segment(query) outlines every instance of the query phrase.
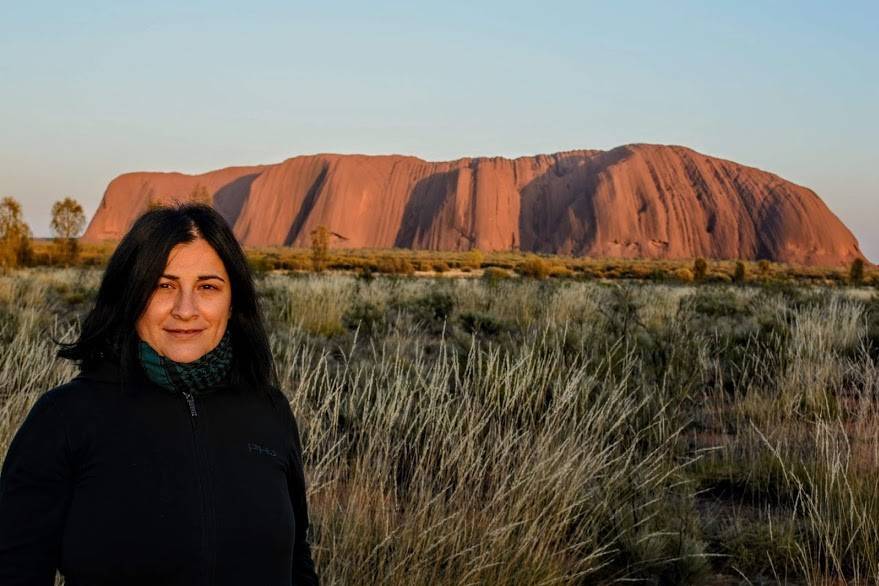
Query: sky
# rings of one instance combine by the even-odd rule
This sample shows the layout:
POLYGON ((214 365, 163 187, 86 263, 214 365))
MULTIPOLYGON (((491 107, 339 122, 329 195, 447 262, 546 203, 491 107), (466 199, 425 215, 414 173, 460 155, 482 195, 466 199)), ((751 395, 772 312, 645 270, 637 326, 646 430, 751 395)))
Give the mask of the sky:
POLYGON ((609 148, 635 142, 685 145, 701 152, 763 169, 815 190, 855 234, 870 261, 879 259, 879 2, 752 1, 536 2, 532 1, 356 2, 188 2, 0 1, 0 196, 16 196, 35 235, 48 237, 51 203, 69 195, 82 203, 90 220, 111 178, 128 171, 175 171, 198 173, 232 165, 275 163, 293 156, 323 152, 415 155, 431 161, 469 156, 517 156, 584 148, 609 148))

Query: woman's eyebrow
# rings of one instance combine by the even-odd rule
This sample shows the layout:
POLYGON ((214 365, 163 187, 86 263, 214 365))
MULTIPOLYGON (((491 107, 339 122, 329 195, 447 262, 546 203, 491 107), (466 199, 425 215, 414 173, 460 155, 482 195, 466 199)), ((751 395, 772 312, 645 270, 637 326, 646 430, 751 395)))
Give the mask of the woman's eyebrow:
MULTIPOLYGON (((211 275, 201 275, 197 276, 197 280, 217 279, 221 281, 225 282, 225 279, 217 275, 211 275)), ((163 274, 162 277, 170 280, 179 281, 180 277, 173 275, 167 274, 163 274)))

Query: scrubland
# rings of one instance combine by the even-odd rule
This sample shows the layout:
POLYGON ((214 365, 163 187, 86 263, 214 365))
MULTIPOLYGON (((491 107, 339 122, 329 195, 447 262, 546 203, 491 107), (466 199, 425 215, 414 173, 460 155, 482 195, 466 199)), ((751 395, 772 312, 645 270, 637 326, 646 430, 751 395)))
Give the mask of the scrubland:
MULTIPOLYGON (((585 278, 546 279, 487 277, 464 279, 275 272, 260 273, 258 282, 281 382, 300 424, 304 444, 315 559, 325 584, 768 584, 873 584, 879 581, 879 300, 875 288, 778 284, 740 286, 723 283, 601 281, 585 278)), ((73 338, 99 284, 99 269, 31 269, 0 276, 0 455, 38 395, 75 375, 75 366, 55 359, 52 338, 73 338)))

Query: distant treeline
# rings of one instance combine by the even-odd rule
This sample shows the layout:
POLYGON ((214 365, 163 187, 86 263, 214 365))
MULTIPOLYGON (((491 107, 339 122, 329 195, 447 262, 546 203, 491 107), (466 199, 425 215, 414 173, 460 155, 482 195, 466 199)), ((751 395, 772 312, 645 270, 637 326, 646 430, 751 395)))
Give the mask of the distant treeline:
MULTIPOLYGON (((681 260, 588 258, 528 253, 515 251, 483 252, 477 249, 466 251, 435 251, 400 249, 330 249, 331 232, 323 225, 311 232, 311 248, 270 247, 245 249, 253 270, 258 273, 273 271, 306 272, 340 271, 355 272, 367 278, 372 274, 413 275, 420 274, 443 274, 451 276, 480 276, 492 280, 516 277, 567 279, 622 279, 648 281, 692 283, 805 283, 825 285, 858 285, 879 286, 879 270, 866 264, 862 259, 856 259, 847 267, 812 267, 788 265, 768 261, 685 259, 681 260)), ((116 242, 80 243, 78 237, 86 222, 81 205, 69 197, 55 203, 52 210, 53 239, 33 239, 29 228, 22 218, 21 205, 13 198, 7 197, 0 200, 0 271, 23 266, 104 266, 114 250, 116 242)), ((196 190, 190 199, 201 202, 203 195, 196 190)))

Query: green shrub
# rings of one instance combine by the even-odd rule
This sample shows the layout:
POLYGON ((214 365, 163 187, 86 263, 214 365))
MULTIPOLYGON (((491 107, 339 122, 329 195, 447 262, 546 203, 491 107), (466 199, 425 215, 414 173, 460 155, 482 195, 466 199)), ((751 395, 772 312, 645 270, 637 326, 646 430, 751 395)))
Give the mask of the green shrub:
POLYGON ((372 282, 375 278, 375 272, 374 268, 368 265, 365 265, 358 270, 356 276, 357 280, 363 282, 368 283, 372 282))
POLYGON ((681 308, 685 311, 696 313, 711 318, 742 316, 747 314, 747 310, 737 294, 727 288, 721 289, 713 287, 700 287, 695 290, 695 293, 681 302, 681 308))
POLYGON ((863 259, 859 258, 855 258, 851 264, 849 274, 849 282, 854 285, 861 285, 864 279, 864 272, 865 264, 863 259))
POLYGON ((738 284, 744 284, 747 280, 747 271, 745 263, 741 261, 737 261, 735 267, 733 281, 738 284))
POLYGON ((343 314, 342 321, 343 325, 349 330, 355 330, 359 328, 359 331, 367 335, 373 335, 384 330, 386 324, 385 313, 378 305, 365 301, 357 301, 343 314))
POLYGON ((410 303, 410 307, 416 319, 436 325, 441 324, 449 318, 454 310, 455 302, 454 298, 448 293, 441 291, 432 291, 426 295, 415 299, 410 303))
POLYGON ((647 280, 658 282, 663 282, 669 279, 669 272, 662 268, 655 268, 650 271, 646 277, 647 280))
POLYGON ((462 327, 464 331, 470 334, 477 334, 491 337, 496 336, 508 330, 508 327, 500 320, 488 314, 476 312, 466 312, 461 314, 460 321, 462 327))
POLYGON ((258 275, 263 274, 274 269, 275 265, 274 259, 264 256, 253 256, 247 259, 251 270, 258 275))
POLYGON ((283 259, 278 263, 278 267, 285 270, 300 271, 306 271, 311 269, 311 261, 306 258, 295 256, 290 256, 283 259))

